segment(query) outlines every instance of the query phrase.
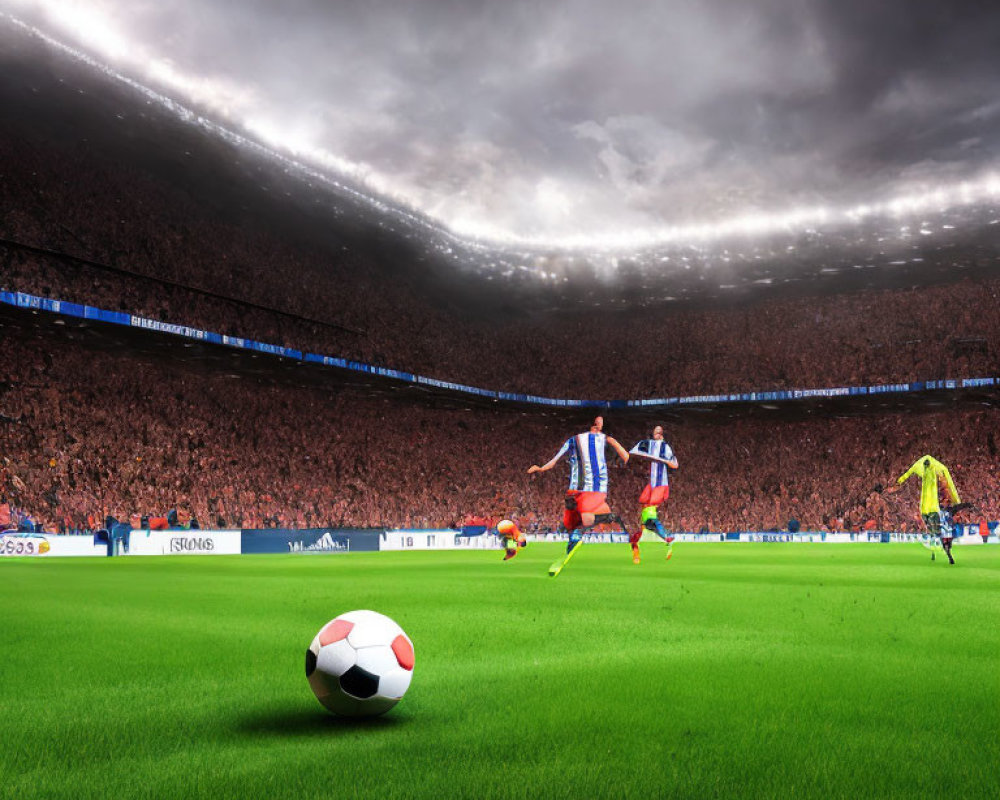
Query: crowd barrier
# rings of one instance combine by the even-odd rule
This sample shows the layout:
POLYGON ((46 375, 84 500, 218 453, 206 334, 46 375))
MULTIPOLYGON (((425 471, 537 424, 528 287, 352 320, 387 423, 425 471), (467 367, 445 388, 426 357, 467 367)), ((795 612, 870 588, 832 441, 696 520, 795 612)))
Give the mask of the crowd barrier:
MULTIPOLYGON (((107 535, 80 535, 30 534, 8 531, 0 534, 0 557, 108 556, 112 552, 118 556, 297 554, 323 554, 388 551, 471 550, 493 550, 502 548, 501 538, 491 531, 470 537, 452 529, 408 530, 322 528, 318 529, 194 530, 131 531, 126 537, 109 541, 107 535)), ((708 532, 681 532, 673 534, 677 542, 770 543, 886 543, 919 542, 925 539, 924 534, 867 531, 863 532, 750 532, 730 533, 708 532)), ((977 546, 1000 543, 996 523, 990 523, 991 532, 986 543, 972 525, 956 532, 955 544, 977 546)), ((584 536, 587 543, 627 543, 628 537, 621 533, 598 532, 584 536)), ((527 535, 528 542, 566 542, 566 533, 548 532, 527 535)), ((644 534, 643 540, 659 541, 653 534, 644 534)))
POLYGON ((332 356, 319 355, 281 346, 146 318, 122 312, 111 311, 80 304, 40 297, 20 292, 0 291, 0 303, 19 308, 35 310, 183 337, 189 339, 381 377, 399 381, 504 401, 556 407, 577 408, 604 408, 608 409, 712 405, 736 403, 780 402, 935 391, 950 391, 973 388, 1000 388, 1000 377, 987 377, 909 382, 862 386, 816 388, 666 397, 631 400, 591 400, 552 398, 534 395, 496 391, 427 377, 408 372, 332 356))

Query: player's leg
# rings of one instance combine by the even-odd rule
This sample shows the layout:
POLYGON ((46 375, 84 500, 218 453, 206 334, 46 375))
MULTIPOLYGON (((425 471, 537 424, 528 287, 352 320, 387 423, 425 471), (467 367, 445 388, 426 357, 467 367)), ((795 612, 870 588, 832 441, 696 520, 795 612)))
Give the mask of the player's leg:
POLYGON ((580 529, 581 535, 599 524, 619 525, 624 533, 629 534, 628 528, 618 514, 612 512, 606 501, 606 493, 600 492, 581 492, 575 495, 575 507, 580 519, 580 529))
POLYGON ((624 533, 629 534, 628 529, 621 516, 611 510, 607 502, 605 493, 588 493, 583 501, 582 514, 583 523, 585 529, 603 524, 612 525, 618 525, 624 533))
POLYGON ((674 539, 673 535, 666 531, 657 516, 657 510, 655 506, 647 506, 643 511, 642 517, 643 525, 643 530, 648 530, 658 535, 665 543, 667 547, 666 559, 669 560, 672 556, 672 550, 674 539))
POLYGON ((639 530, 630 536, 629 541, 632 553, 633 563, 640 564, 640 551, 639 544, 645 525, 645 519, 646 509, 649 505, 652 492, 652 487, 648 482, 640 493, 639 504, 640 508, 639 521, 639 530))
MULTIPOLYGON (((639 519, 640 527, 646 528, 646 524, 650 517, 650 509, 652 509, 652 519, 656 518, 656 508, 663 503, 668 495, 669 487, 665 486, 653 487, 648 483, 641 492, 639 500, 640 512, 639 519)), ((656 532, 657 528, 647 528, 656 532)), ((659 531, 662 531, 662 526, 659 526, 659 531)), ((663 538, 662 532, 660 537, 663 538)))
POLYGON ((608 522, 605 516, 611 512, 606 500, 606 493, 600 492, 581 492, 576 495, 576 508, 580 518, 582 528, 589 529, 603 522, 608 522))
POLYGON ((509 538, 505 538, 504 543, 505 554, 503 560, 506 561, 512 559, 517 553, 516 540, 509 538))
POLYGON ((563 525, 569 534, 566 555, 560 562, 556 562, 550 567, 549 574, 553 576, 558 575, 575 553, 579 550, 583 540, 583 536, 587 529, 598 523, 598 517, 611 512, 605 501, 606 494, 597 492, 580 492, 572 490, 566 494, 563 525))
POLYGON ((952 553, 953 536, 941 536, 941 542, 942 548, 947 557, 950 564, 954 564, 955 562, 952 553))
POLYGON ((642 511, 640 518, 643 528, 652 532, 659 536, 663 541, 668 541, 668 534, 658 518, 657 506, 650 505, 645 507, 642 511))
POLYGON ((668 541, 668 535, 658 517, 658 508, 669 498, 669 486, 663 486, 653 487, 648 485, 640 497, 642 508, 640 514, 640 523, 642 527, 655 533, 664 541, 668 541))
POLYGON ((673 537, 664 527, 658 517, 659 508, 665 504, 669 498, 669 486, 665 485, 656 488, 653 492, 651 498, 651 504, 656 508, 657 514, 655 518, 656 522, 656 532, 663 540, 669 544, 673 542, 673 537))
POLYGON ((641 528, 629 534, 629 543, 632 554, 633 563, 638 564, 640 563, 641 559, 640 555, 639 542, 641 538, 643 529, 641 528))
POLYGON ((605 504, 603 508, 607 510, 600 509, 590 515, 593 521, 590 526, 584 526, 583 530, 586 531, 598 525, 604 524, 609 525, 616 525, 621 528, 622 532, 628 536, 629 545, 632 545, 634 554, 633 559, 634 563, 639 563, 639 559, 636 544, 641 534, 641 530, 634 532, 630 532, 622 517, 618 514, 611 511, 609 507, 605 504))
POLYGON ((616 525, 620 527, 623 533, 629 533, 627 526, 620 515, 608 509, 606 512, 596 512, 592 515, 593 521, 590 526, 583 526, 588 530, 599 525, 616 525))
POLYGON ((553 577, 557 576, 569 562, 574 555, 582 549, 580 545, 582 541, 582 535, 578 531, 570 535, 577 538, 571 543, 571 547, 563 558, 553 563, 549 569, 549 575, 553 577))
POLYGON ((931 537, 931 543, 929 548, 931 551, 931 559, 936 561, 936 551, 941 545, 941 521, 939 512, 934 512, 927 514, 923 514, 922 517, 928 533, 931 537))
POLYGON ((503 539, 503 545, 505 553, 503 561, 511 560, 517 553, 517 538, 522 535, 514 522, 510 520, 501 520, 497 526, 497 532, 503 539))
POLYGON ((667 553, 665 557, 669 560, 672 556, 672 550, 674 538, 664 527, 658 516, 658 509, 660 505, 666 502, 669 497, 669 486, 665 485, 649 489, 647 505, 642 510, 641 517, 643 528, 651 531, 660 537, 667 545, 667 553))
POLYGON ((578 532, 583 523, 578 506, 578 492, 571 491, 567 493, 564 501, 565 505, 563 516, 563 527, 569 535, 566 551, 568 555, 582 540, 582 535, 578 532))
POLYGON ((950 564, 954 564, 955 562, 952 556, 952 547, 954 531, 950 511, 944 508, 939 514, 940 522, 940 531, 942 547, 947 557, 950 564))
POLYGON ((580 493, 571 490, 565 497, 565 508, 561 528, 568 533, 567 547, 565 556, 551 565, 548 572, 551 577, 557 576, 579 549, 583 539, 581 515, 578 506, 578 497, 580 493))
POLYGON ((639 519, 640 523, 639 530, 629 538, 633 554, 633 563, 640 564, 639 545, 642 535, 645 530, 651 530, 655 531, 656 529, 651 523, 651 519, 655 520, 655 506, 645 505, 641 510, 639 519))
POLYGON ((626 536, 627 534, 629 543, 633 546, 633 559, 635 563, 639 563, 638 559, 637 548, 633 545, 641 535, 641 530, 635 533, 630 532, 626 524, 620 515, 612 511, 605 501, 591 513, 592 523, 589 527, 585 525, 585 530, 602 524, 611 525, 617 525, 626 536))

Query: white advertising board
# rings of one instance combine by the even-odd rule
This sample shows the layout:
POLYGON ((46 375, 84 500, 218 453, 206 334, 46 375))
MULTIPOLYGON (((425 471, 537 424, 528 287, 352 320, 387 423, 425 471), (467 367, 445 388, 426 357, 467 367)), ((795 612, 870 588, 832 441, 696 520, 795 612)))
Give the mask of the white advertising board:
POLYGON ((490 534, 468 537, 462 536, 455 530, 446 529, 442 530, 403 530, 387 531, 380 536, 379 550, 394 550, 495 549, 500 548, 500 541, 497 536, 490 534))
POLYGON ((0 557, 17 557, 22 556, 33 557, 72 556, 107 556, 107 546, 102 543, 95 546, 91 535, 20 534, 16 533, 6 533, 0 536, 0 557))
MULTIPOLYGON (((629 539, 628 535, 618 532, 603 532, 589 533, 584 534, 584 542, 588 544, 605 543, 627 543, 629 539)), ((567 542, 569 538, 568 534, 564 532, 550 532, 542 534, 528 534, 526 537, 528 542, 567 542)), ((654 539, 649 541, 662 541, 654 535, 654 539)))
MULTIPOLYGON (((725 534, 721 533, 671 533, 667 535, 674 535, 676 541, 681 542, 725 542, 725 534)), ((645 535, 648 531, 643 534, 643 542, 648 541, 652 543, 662 541, 657 535, 649 533, 652 538, 647 539, 645 535)))
POLYGON ((217 555, 224 554, 233 555, 241 553, 241 531, 237 530, 133 530, 130 535, 128 555, 217 555))

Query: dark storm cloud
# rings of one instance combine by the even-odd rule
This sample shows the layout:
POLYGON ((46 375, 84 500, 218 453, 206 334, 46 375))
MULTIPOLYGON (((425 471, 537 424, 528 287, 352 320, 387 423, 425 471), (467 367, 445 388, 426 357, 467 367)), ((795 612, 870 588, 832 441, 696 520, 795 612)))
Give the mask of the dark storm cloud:
POLYGON ((846 138, 842 159, 846 171, 901 168, 931 159, 966 161, 972 139, 980 139, 992 158, 996 153, 996 139, 991 134, 1000 111, 1000 4, 983 2, 948 3, 898 0, 894 2, 833 4, 818 6, 819 18, 836 72, 828 112, 817 119, 858 120, 854 135, 846 138))
MULTIPOLYGON (((376 189, 392 193, 461 230, 490 230, 545 237, 644 228, 813 203, 851 202, 896 188, 973 176, 999 156, 1000 4, 914 0, 672 0, 617 3, 589 0, 480 2, 379 0, 176 0, 172 2, 83 0, 74 5, 97 13, 137 45, 139 56, 118 55, 121 71, 134 74, 150 56, 168 61, 177 74, 206 77, 222 88, 231 117, 321 148, 357 166, 376 189)), ((61 5, 51 0, 38 25, 56 33, 61 5)), ((96 46, 77 25, 80 46, 96 46)), ((16 9, 41 4, 11 1, 16 9)))

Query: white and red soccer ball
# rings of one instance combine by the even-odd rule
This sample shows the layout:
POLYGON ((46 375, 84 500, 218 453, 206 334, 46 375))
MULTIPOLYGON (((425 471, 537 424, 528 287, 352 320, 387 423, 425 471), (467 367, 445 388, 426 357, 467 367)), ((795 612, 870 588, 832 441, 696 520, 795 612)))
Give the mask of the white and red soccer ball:
POLYGON ((393 707, 409 688, 414 664, 414 650, 411 640, 393 620, 386 616, 370 610, 357 610, 340 615, 325 625, 314 638, 306 653, 306 674, 310 685, 318 700, 330 711, 345 716, 374 716, 384 713, 393 707))

